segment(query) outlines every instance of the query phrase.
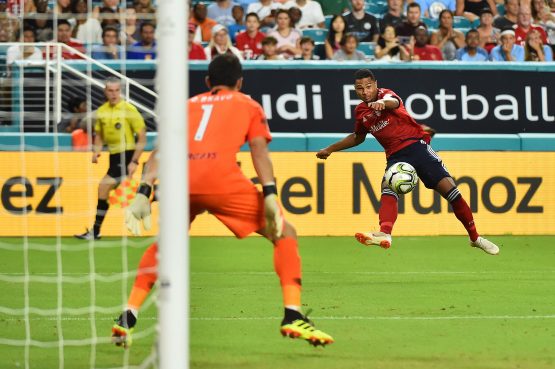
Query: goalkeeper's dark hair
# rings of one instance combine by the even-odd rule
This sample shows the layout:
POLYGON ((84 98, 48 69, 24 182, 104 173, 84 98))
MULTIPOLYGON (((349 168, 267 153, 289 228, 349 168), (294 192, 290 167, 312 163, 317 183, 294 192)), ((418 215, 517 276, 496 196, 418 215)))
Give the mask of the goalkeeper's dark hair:
POLYGON ((242 76, 242 67, 238 58, 232 54, 223 54, 214 58, 210 63, 208 69, 208 78, 212 86, 216 86, 221 85, 231 87, 235 87, 237 82, 242 76))
POLYGON ((359 79, 369 78, 374 81, 376 80, 374 75, 372 71, 368 69, 360 69, 355 72, 354 77, 357 81, 359 79))

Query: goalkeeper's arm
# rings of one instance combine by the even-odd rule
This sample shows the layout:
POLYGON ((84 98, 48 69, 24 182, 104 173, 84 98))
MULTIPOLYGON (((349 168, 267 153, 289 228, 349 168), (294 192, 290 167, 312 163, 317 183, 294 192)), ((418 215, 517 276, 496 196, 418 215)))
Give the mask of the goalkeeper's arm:
POLYGON ((142 222, 145 230, 149 230, 151 227, 151 219, 150 196, 152 192, 154 182, 157 177, 158 161, 157 157, 158 151, 154 150, 145 164, 142 181, 137 191, 134 202, 125 210, 125 222, 128 229, 133 235, 141 235, 140 223, 142 222))
POLYGON ((265 229, 267 235, 272 239, 276 239, 282 236, 284 225, 284 219, 282 210, 277 195, 277 191, 274 180, 273 166, 269 154, 266 137, 255 137, 249 141, 252 161, 260 182, 263 187, 266 224, 265 229))

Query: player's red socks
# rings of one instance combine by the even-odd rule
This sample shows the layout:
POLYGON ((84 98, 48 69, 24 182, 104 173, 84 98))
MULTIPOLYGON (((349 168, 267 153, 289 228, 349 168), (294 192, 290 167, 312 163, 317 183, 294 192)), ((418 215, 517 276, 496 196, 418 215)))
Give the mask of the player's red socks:
POLYGON ((460 193, 458 193, 450 203, 457 218, 463 225, 467 231, 471 241, 475 241, 480 236, 477 232, 473 217, 472 211, 460 193))
POLYGON ((153 243, 144 253, 139 264, 136 278, 128 300, 128 307, 138 310, 144 302, 146 298, 156 281, 157 277, 157 243, 153 243))
POLYGON ((301 262, 298 250, 298 244, 297 240, 291 237, 287 237, 279 240, 274 243, 274 268, 279 277, 282 288, 284 306, 301 306, 301 262))
POLYGON ((381 202, 379 212, 379 217, 380 231, 387 234, 391 234, 393 226, 397 218, 398 212, 398 208, 397 204, 398 200, 396 196, 389 194, 381 194, 381 202))

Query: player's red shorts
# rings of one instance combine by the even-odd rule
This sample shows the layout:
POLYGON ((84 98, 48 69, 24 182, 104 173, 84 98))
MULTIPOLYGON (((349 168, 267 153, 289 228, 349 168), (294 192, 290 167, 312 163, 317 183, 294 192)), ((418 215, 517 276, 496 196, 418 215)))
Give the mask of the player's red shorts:
POLYGON ((206 211, 214 215, 218 219, 239 238, 243 238, 256 231, 263 228, 265 224, 263 195, 254 188, 252 190, 238 193, 224 194, 194 194, 190 195, 190 222, 192 223, 196 216, 206 211))

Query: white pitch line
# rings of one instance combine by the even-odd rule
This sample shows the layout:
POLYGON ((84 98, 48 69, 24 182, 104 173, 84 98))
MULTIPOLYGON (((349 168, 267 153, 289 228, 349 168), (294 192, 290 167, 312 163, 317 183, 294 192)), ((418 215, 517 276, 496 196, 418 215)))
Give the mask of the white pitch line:
MULTIPOLYGON (((547 315, 467 315, 445 316, 328 316, 316 317, 316 320, 350 320, 383 321, 431 321, 454 320, 523 320, 546 319, 555 319, 555 314, 547 315)), ((257 321, 270 320, 278 320, 282 318, 276 316, 274 317, 192 317, 188 320, 195 321, 242 321, 253 320, 257 321)), ((61 321, 88 321, 91 317, 62 317, 61 321)), ((28 320, 41 321, 58 320, 54 317, 35 317, 28 320)), ((151 316, 140 316, 138 320, 147 321, 157 320, 157 317, 151 316)), ((113 317, 97 317, 96 320, 107 321, 113 321, 113 317)), ((12 318, 8 318, 3 321, 17 321, 22 319, 12 318)))

